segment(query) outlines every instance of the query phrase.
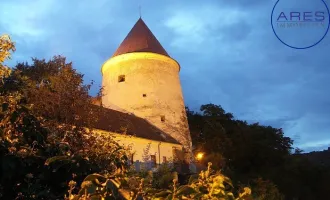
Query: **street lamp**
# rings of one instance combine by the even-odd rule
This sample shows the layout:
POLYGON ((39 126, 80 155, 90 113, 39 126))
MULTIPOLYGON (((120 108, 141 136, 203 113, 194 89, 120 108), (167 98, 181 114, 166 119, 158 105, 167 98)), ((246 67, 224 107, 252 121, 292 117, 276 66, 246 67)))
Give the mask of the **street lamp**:
POLYGON ((202 160, 202 159, 204 155, 204 153, 203 152, 199 152, 198 154, 197 152, 196 158, 198 161, 202 160))

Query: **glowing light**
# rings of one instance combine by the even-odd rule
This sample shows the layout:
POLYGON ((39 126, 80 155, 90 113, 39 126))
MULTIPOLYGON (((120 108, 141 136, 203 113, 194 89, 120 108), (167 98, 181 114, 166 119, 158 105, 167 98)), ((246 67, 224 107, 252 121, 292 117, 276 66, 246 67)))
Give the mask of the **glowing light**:
POLYGON ((116 69, 112 69, 112 71, 116 70, 114 71, 122 70, 122 67, 120 63, 132 60, 140 60, 138 59, 147 60, 156 60, 165 62, 171 64, 168 66, 174 66, 176 67, 178 71, 180 71, 180 67, 179 63, 175 60, 169 57, 162 55, 154 53, 146 52, 132 52, 134 53, 129 53, 123 54, 113 57, 109 59, 102 65, 101 69, 102 75, 111 67, 114 68, 118 68, 116 69))
POLYGON ((205 153, 199 152, 196 157, 198 159, 196 160, 201 160, 203 158, 204 154, 205 153))

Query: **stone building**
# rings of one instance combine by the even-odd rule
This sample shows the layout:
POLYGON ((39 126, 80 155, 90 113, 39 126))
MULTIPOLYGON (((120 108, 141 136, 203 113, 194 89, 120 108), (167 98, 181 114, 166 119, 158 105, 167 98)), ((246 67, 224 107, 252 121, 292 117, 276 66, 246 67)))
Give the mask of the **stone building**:
POLYGON ((180 66, 177 61, 172 59, 140 17, 131 30, 115 52, 103 65, 101 69, 103 78, 102 83, 103 90, 101 99, 95 100, 95 104, 106 108, 105 114, 95 127, 102 132, 110 132, 118 138, 119 143, 126 145, 130 145, 134 154, 132 161, 141 163, 143 151, 149 146, 150 158, 150 162, 160 164, 174 158, 174 154, 179 151, 183 153, 183 160, 189 161, 192 155, 191 151, 192 147, 191 140, 185 108, 179 76, 180 66), (127 127, 126 134, 122 134, 119 127, 127 127))

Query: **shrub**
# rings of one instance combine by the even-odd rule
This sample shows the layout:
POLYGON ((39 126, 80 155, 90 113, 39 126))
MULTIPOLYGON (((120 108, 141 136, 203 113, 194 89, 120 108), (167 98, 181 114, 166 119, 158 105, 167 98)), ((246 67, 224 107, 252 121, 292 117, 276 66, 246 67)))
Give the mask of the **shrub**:
POLYGON ((172 186, 168 189, 160 189, 154 188, 152 183, 153 173, 150 173, 146 178, 122 176, 123 175, 115 175, 111 176, 107 175, 102 176, 98 174, 89 175, 81 185, 81 188, 78 194, 72 194, 74 187, 74 183, 70 182, 69 196, 65 197, 68 200, 97 199, 115 199, 120 197, 131 200, 141 200, 156 199, 160 200, 165 199, 177 200, 181 199, 202 200, 216 199, 231 200, 242 200, 251 198, 251 192, 250 188, 245 187, 241 193, 239 193, 237 197, 231 192, 233 188, 230 179, 219 172, 215 172, 211 170, 211 163, 209 163, 207 171, 203 171, 197 176, 191 176, 188 184, 180 186, 178 184, 178 178, 176 172, 173 173, 172 186), (131 190, 128 186, 130 181, 134 180, 136 189, 131 190))

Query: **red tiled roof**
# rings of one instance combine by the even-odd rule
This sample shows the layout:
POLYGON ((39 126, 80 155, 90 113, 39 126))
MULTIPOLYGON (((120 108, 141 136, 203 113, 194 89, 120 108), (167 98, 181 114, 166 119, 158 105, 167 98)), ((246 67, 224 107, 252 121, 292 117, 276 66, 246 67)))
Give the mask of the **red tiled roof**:
POLYGON ((114 57, 122 54, 134 52, 150 52, 159 54, 164 55, 170 57, 166 51, 159 42, 144 22, 140 17, 139 19, 136 23, 113 55, 112 57, 114 57))
POLYGON ((181 144, 173 138, 144 119, 136 116, 132 114, 124 113, 114 110, 105 108, 101 106, 95 105, 91 105, 94 113, 97 119, 91 126, 96 129, 104 130, 105 131, 114 132, 120 134, 125 134, 147 139, 158 141, 166 142, 176 144, 181 144))

